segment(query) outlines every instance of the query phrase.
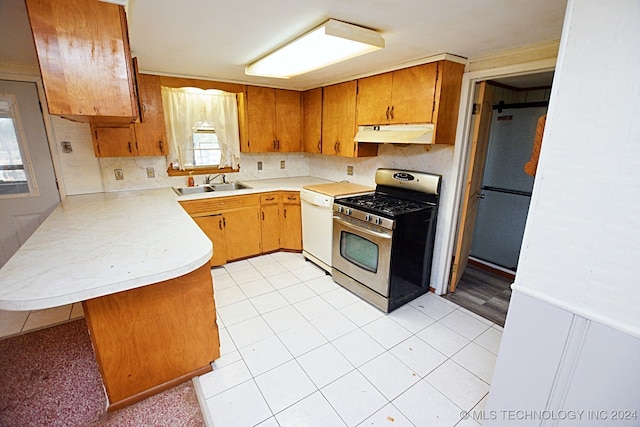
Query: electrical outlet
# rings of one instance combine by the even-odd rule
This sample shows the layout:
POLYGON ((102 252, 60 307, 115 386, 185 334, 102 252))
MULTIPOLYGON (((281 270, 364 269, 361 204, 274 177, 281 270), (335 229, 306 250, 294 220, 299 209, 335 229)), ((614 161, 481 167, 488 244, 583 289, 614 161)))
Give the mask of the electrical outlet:
POLYGON ((280 169, 285 169, 285 160, 281 160, 280 163, 280 169))
POLYGON ((71 142, 69 141, 62 141, 61 144, 63 152, 64 153, 70 153, 73 151, 71 146, 71 142))
POLYGON ((155 171, 153 167, 148 167, 146 168, 147 178, 155 178, 155 171))
POLYGON ((262 161, 258 161, 257 164, 257 170, 261 170, 263 169, 263 165, 262 161))
POLYGON ((353 166, 349 165, 347 167, 347 175, 353 175, 353 166))
POLYGON ((122 169, 114 169, 114 173, 116 181, 117 180, 124 180, 124 176, 123 171, 122 169))

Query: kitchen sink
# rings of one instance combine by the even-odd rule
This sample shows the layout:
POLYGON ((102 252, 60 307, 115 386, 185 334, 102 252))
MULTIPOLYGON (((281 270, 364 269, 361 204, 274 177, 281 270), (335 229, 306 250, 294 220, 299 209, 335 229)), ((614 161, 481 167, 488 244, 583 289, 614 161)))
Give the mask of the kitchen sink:
POLYGON ((211 186, 214 190, 215 191, 228 191, 235 190, 251 188, 239 182, 230 182, 228 183, 212 184, 211 186))
POLYGON ((193 187, 173 187, 174 191, 179 195, 197 194, 204 193, 213 192, 238 190, 252 188, 239 182, 230 182, 228 183, 212 184, 195 186, 193 187))

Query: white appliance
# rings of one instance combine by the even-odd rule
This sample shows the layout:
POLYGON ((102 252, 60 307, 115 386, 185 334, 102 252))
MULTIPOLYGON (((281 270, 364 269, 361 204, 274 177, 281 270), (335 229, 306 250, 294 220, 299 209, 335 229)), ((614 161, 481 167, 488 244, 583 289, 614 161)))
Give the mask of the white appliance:
POLYGON ((300 190, 302 224, 303 256, 316 264, 328 272, 331 272, 332 244, 332 232, 333 212, 332 210, 334 198, 335 197, 315 192, 304 188, 300 190))
POLYGON ((302 222, 303 256, 330 273, 332 264, 333 228, 333 210, 334 199, 350 195, 372 192, 373 188, 346 182, 339 182, 306 186, 301 189, 300 193, 302 222))

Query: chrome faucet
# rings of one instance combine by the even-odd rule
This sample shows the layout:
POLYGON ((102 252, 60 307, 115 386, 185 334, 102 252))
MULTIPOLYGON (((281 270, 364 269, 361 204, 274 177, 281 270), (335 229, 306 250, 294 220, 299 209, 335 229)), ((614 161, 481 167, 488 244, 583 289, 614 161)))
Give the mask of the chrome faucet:
POLYGON ((210 175, 208 175, 205 179, 205 184, 210 184, 214 181, 213 180, 220 176, 222 176, 222 183, 226 183, 226 175, 224 174, 218 174, 214 176, 210 175))

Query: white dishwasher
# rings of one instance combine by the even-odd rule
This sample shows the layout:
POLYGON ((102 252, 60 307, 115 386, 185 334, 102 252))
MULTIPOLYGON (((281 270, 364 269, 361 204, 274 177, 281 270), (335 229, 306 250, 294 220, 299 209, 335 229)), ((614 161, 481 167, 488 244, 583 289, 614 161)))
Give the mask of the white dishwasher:
POLYGON ((312 185, 303 187, 300 192, 302 224, 303 256, 330 273, 331 268, 333 229, 333 200, 337 197, 371 192, 375 189, 356 184, 340 182, 342 183, 335 183, 312 185))

